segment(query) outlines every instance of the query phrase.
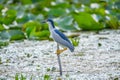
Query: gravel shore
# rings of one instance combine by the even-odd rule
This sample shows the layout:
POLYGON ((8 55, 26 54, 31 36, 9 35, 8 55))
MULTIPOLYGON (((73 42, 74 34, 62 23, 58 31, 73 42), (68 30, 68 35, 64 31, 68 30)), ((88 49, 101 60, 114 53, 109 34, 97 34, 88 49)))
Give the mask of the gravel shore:
POLYGON ((44 41, 27 40, 21 41, 16 41, 1 49, 0 50, 0 57, 1 61, 0 68, 0 80, 14 80, 15 75, 16 73, 25 75, 27 78, 27 80, 29 80, 30 77, 33 76, 33 80, 42 80, 44 75, 50 75, 51 79, 52 80, 56 80, 59 78, 60 78, 63 80, 119 80, 120 78, 120 30, 103 30, 96 34, 95 32, 80 32, 80 34, 79 38, 80 38, 79 44, 76 48, 75 46, 75 50, 72 54, 69 50, 64 51, 61 55, 61 59, 63 71, 63 76, 61 77, 59 75, 59 69, 57 59, 57 57, 55 53, 56 48, 56 44, 55 42, 46 40, 44 41))

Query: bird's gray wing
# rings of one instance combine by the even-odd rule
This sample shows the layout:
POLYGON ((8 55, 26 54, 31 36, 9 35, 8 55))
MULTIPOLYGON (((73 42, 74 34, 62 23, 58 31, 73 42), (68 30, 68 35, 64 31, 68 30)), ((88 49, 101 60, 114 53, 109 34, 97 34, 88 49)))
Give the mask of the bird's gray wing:
POLYGON ((60 35, 61 38, 65 40, 71 44, 71 43, 67 37, 61 32, 56 29, 54 30, 56 33, 56 34, 60 35))

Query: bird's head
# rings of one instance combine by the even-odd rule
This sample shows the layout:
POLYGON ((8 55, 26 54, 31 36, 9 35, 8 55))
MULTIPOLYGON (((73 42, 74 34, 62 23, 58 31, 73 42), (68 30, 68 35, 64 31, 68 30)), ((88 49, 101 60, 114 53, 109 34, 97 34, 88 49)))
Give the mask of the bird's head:
POLYGON ((45 22, 49 23, 53 23, 53 20, 51 18, 47 18, 49 19, 43 21, 43 23, 47 23, 45 22))
POLYGON ((54 23, 52 19, 50 18, 49 18, 46 20, 42 22, 45 23, 47 22, 50 26, 51 24, 54 29, 54 23))
POLYGON ((45 21, 52 23, 53 23, 53 20, 49 18, 45 21))

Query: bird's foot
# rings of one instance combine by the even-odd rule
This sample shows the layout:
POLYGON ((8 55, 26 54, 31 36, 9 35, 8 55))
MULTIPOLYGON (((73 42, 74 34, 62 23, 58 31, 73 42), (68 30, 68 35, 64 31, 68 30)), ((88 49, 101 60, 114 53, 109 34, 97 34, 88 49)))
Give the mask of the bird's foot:
POLYGON ((66 48, 65 48, 61 50, 57 50, 56 53, 58 55, 62 53, 64 51, 68 49, 66 48))

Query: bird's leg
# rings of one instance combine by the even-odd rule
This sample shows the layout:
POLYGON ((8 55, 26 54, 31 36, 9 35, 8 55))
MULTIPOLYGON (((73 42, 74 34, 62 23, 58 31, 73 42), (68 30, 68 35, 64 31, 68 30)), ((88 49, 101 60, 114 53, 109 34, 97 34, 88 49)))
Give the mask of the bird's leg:
POLYGON ((57 55, 58 59, 59 68, 60 74, 61 77, 62 75, 62 69, 61 62, 60 55, 57 55))
POLYGON ((58 56, 61 52, 59 48, 59 44, 57 42, 57 49, 56 53, 58 56))
POLYGON ((62 52, 59 52, 59 45, 57 43, 57 50, 56 54, 57 54, 59 67, 60 71, 60 76, 62 76, 62 69, 60 56, 59 54, 62 52))
POLYGON ((68 49, 66 48, 63 49, 59 50, 61 49, 57 50, 56 54, 57 52, 58 56, 60 54, 64 51, 68 49))
POLYGON ((57 44, 57 50, 56 54, 58 55, 62 53, 64 51, 68 49, 66 48, 60 50, 59 48, 59 44, 57 44))
POLYGON ((59 48, 59 44, 57 42, 57 49, 56 53, 58 58, 58 62, 60 71, 60 76, 62 76, 62 68, 61 64, 60 53, 61 53, 66 50, 68 49, 66 48, 65 48, 61 50, 59 48))
POLYGON ((61 51, 63 51, 67 50, 67 48, 65 48, 61 51))

